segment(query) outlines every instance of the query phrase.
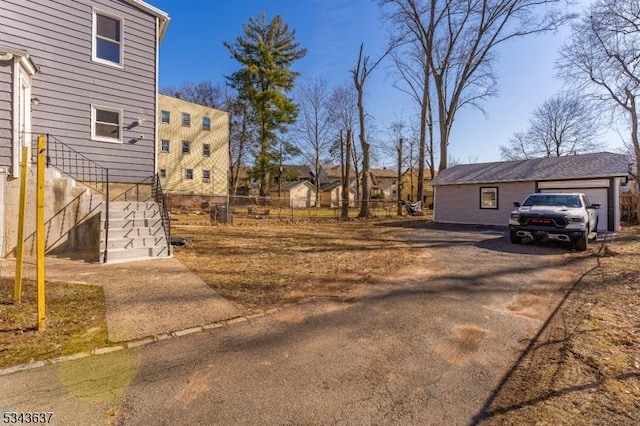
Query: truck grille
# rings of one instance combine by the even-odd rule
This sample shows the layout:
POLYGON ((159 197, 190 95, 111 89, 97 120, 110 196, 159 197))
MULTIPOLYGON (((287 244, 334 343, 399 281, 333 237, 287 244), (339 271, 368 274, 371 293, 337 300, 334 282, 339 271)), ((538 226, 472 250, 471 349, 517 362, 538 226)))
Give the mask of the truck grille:
POLYGON ((553 226, 558 228, 562 228, 566 226, 567 222, 565 218, 561 217, 549 217, 527 216, 521 216, 519 220, 520 224, 526 225, 541 226, 553 226))

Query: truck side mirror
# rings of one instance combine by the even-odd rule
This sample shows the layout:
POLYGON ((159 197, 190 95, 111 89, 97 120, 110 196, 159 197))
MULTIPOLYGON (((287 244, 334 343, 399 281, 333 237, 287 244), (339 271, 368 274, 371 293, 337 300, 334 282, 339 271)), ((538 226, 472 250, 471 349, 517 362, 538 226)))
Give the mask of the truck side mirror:
POLYGON ((599 204, 591 204, 590 208, 595 209, 600 209, 601 205, 599 204))
POLYGON ((514 202, 513 205, 514 207, 519 208, 521 206, 520 202, 514 202))

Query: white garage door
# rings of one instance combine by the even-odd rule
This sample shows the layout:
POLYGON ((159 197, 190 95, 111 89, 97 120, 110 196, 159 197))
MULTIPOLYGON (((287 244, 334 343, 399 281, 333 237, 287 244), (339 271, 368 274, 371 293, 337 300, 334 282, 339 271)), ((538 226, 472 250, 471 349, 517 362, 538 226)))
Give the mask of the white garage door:
POLYGON ((582 192, 587 196, 592 204, 600 204, 600 208, 598 210, 598 231, 606 232, 608 227, 608 204, 607 189, 605 188, 588 189, 580 188, 579 189, 573 188, 555 188, 553 189, 542 189, 541 192, 582 192))

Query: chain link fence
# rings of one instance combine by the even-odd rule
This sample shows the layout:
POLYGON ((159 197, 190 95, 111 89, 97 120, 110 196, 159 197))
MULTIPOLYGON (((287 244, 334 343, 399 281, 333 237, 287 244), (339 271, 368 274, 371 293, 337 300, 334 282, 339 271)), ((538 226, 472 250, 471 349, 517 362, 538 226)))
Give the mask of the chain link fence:
MULTIPOLYGON (((167 194, 167 202, 169 210, 172 216, 193 214, 207 217, 211 223, 241 223, 263 221, 283 221, 337 219, 341 218, 342 209, 340 203, 320 203, 319 207, 314 206, 316 199, 294 199, 286 197, 232 196, 222 195, 188 194, 172 194, 167 194)), ((371 199, 369 203, 371 217, 384 218, 397 217, 398 209, 398 203, 394 201, 371 199)), ((360 205, 356 202, 349 207, 349 218, 356 218, 360 211, 360 205)), ((402 206, 403 215, 407 214, 406 208, 402 206)))

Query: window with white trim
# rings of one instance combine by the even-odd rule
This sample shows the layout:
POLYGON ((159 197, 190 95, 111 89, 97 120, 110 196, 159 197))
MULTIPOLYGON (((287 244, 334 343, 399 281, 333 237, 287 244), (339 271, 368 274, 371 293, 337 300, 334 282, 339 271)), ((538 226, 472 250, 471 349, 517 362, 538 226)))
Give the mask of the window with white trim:
POLYGON ((210 157, 211 153, 211 145, 209 144, 203 144, 203 149, 202 153, 203 157, 210 157))
POLYGON ((190 148, 191 144, 190 141, 182 141, 182 154, 190 154, 190 148))
POLYGON ((93 59, 94 61, 117 66, 122 66, 123 48, 122 38, 123 24, 123 19, 117 16, 94 10, 93 17, 93 59))
POLYGON ((161 123, 164 123, 169 124, 170 122, 170 111, 162 110, 161 113, 161 123))
POLYGON ((161 169, 159 170, 160 174, 160 178, 166 178, 167 176, 167 174, 166 169, 161 169))
POLYGON ((163 140, 165 139, 161 140, 161 152, 167 153, 170 152, 170 141, 168 140, 163 140))
POLYGON ((210 183, 210 170, 202 170, 202 179, 203 183, 210 183))
POLYGON ((188 180, 193 180, 193 169, 186 169, 185 172, 185 179, 188 180))
POLYGON ((202 129, 205 130, 209 131, 211 127, 211 121, 210 117, 203 117, 202 120, 202 129))
POLYGON ((191 115, 188 113, 184 113, 183 111, 182 116, 182 126, 187 127, 189 127, 191 122, 191 115))
POLYGON ((92 139, 113 142, 122 142, 122 110, 107 107, 97 106, 92 106, 92 121, 91 123, 92 139))

